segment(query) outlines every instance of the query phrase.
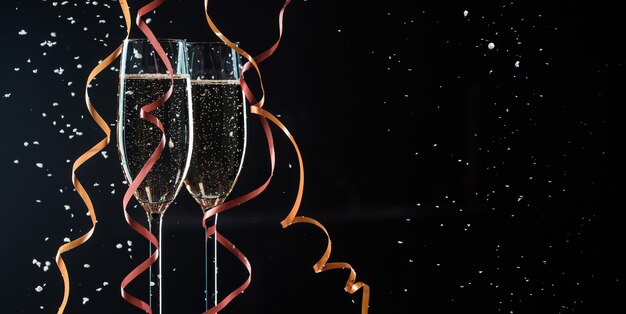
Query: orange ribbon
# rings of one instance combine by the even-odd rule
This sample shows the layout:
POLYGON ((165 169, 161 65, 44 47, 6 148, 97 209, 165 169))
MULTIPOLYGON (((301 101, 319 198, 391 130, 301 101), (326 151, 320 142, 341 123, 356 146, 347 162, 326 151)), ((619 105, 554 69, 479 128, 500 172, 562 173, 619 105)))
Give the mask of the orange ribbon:
POLYGON ((302 223, 312 224, 322 230, 327 238, 327 247, 323 255, 313 267, 316 273, 334 269, 349 269, 350 273, 343 290, 352 294, 363 288, 361 307, 361 314, 368 314, 370 287, 365 283, 356 281, 356 272, 350 264, 343 262, 334 262, 328 263, 332 249, 332 241, 326 228, 319 222, 311 218, 302 216, 296 217, 301 204, 304 190, 304 168, 302 156, 295 140, 289 131, 273 114, 262 108, 265 102, 265 92, 260 70, 258 64, 273 54, 282 39, 284 11, 291 0, 286 0, 279 14, 279 38, 272 47, 254 58, 223 35, 211 19, 208 13, 208 0, 204 0, 205 17, 212 31, 227 45, 235 50, 249 61, 243 67, 240 83, 247 99, 251 104, 251 112, 259 116, 267 139, 271 165, 271 169, 269 177, 263 185, 252 192, 234 200, 218 206, 206 212, 203 219, 224 211, 253 198, 259 194, 267 187, 273 176, 275 165, 275 152, 272 135, 267 120, 272 121, 290 140, 298 157, 299 169, 299 178, 298 191, 292 208, 287 216, 280 224, 285 228, 293 224, 302 223), (257 102, 253 94, 245 81, 244 74, 250 67, 254 67, 259 79, 262 95, 261 99, 257 102))
MULTIPOLYGON (((107 136, 76 159, 73 164, 72 169, 72 182, 77 192, 87 207, 90 216, 92 227, 83 235, 59 247, 56 256, 56 262, 61 273, 64 283, 64 293, 62 302, 57 313, 59 314, 63 313, 67 305, 69 299, 70 285, 70 279, 68 270, 62 257, 62 254, 79 247, 90 239, 96 228, 97 218, 93 204, 90 197, 76 175, 76 171, 87 161, 106 147, 110 141, 111 130, 106 122, 95 109, 90 99, 88 89, 93 79, 110 65, 120 55, 123 45, 120 45, 89 73, 85 87, 85 101, 88 110, 93 119, 107 136)), ((126 24, 126 39, 129 39, 131 21, 130 14, 126 0, 119 0, 126 24)))
POLYGON ((152 154, 131 183, 124 196, 123 201, 123 209, 125 218, 127 222, 135 231, 148 240, 155 248, 154 253, 147 259, 133 269, 122 281, 120 285, 121 296, 130 304, 150 314, 154 313, 149 304, 137 298, 125 291, 125 288, 142 273, 149 269, 150 266, 156 262, 159 257, 160 252, 158 239, 147 229, 130 216, 127 210, 128 205, 134 194, 143 181, 160 157, 167 143, 164 127, 161 121, 155 116, 151 112, 163 105, 171 96, 173 92, 174 82, 174 71, 167 55, 158 41, 156 37, 147 25, 142 19, 144 15, 154 10, 164 3, 167 0, 154 0, 139 9, 136 18, 136 24, 149 40, 155 51, 166 67, 169 74, 170 82, 170 86, 163 96, 151 103, 141 107, 140 112, 141 118, 147 120, 159 129, 162 134, 161 139, 152 154))

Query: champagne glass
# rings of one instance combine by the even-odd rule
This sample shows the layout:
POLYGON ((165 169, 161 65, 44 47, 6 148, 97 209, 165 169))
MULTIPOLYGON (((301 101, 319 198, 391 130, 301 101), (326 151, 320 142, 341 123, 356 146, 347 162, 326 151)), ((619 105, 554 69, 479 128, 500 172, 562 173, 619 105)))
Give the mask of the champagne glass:
MULTIPOLYGON (((242 166, 246 144, 246 108, 242 91, 239 84, 240 60, 235 50, 222 43, 197 42, 188 44, 189 65, 190 69, 194 128, 194 142, 191 164, 185 182, 186 188, 204 212, 224 202, 234 186, 242 166)), ((215 235, 212 242, 213 254, 213 288, 209 289, 209 242, 205 243, 205 306, 208 311, 210 301, 214 306, 218 303, 217 270, 217 239, 215 235)), ((207 224, 207 228, 214 224, 217 228, 217 213, 207 224)))
MULTIPOLYGON (((190 77, 188 72, 186 42, 183 40, 158 40, 172 65, 173 74, 173 92, 166 102, 151 113, 163 123, 167 143, 161 155, 133 195, 147 213, 150 232, 160 241, 163 214, 177 195, 181 188, 190 163, 193 138, 190 77)), ((119 106, 117 125, 118 150, 124 175, 130 184, 154 152, 162 137, 160 129, 140 116, 141 107, 158 100, 165 94, 171 85, 170 74, 151 43, 144 39, 129 39, 124 42, 122 54, 120 73, 119 106)), ((162 313, 161 282, 161 257, 150 269, 150 306, 155 313, 162 313)), ((149 252, 152 254, 152 244, 149 252)), ((158 251, 163 255, 159 246, 158 251)))

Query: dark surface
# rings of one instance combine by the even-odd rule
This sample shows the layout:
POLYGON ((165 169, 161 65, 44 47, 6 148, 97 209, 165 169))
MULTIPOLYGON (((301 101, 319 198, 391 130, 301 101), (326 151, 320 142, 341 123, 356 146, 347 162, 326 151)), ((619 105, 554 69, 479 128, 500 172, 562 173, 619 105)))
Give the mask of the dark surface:
MULTIPOLYGON (((617 177, 618 118, 623 79, 622 18, 615 2, 578 3, 537 1, 462 4, 446 1, 308 1, 293 2, 286 12, 284 40, 276 54, 262 65, 268 100, 267 109, 280 116, 300 143, 306 166, 306 191, 301 213, 323 222, 330 229, 334 247, 331 261, 348 261, 357 269, 358 278, 372 285, 371 313, 599 313, 619 307, 624 293, 624 259, 618 257, 623 237, 617 177)), ((88 116, 83 101, 84 80, 93 66, 123 40, 120 12, 115 1, 71 2, 1 1, 0 36, 3 75, 0 98, 3 114, 2 192, 5 200, 2 223, 2 313, 55 313, 62 297, 62 281, 52 259, 64 238, 81 236, 90 226, 80 199, 71 189, 70 162, 104 136, 88 116), (52 262, 47 273, 31 261, 52 262), (40 44, 48 39, 57 43, 50 47, 40 44), (69 138, 75 128, 84 135, 69 138)), ((222 313, 359 313, 360 292, 351 296, 342 291, 348 273, 340 270, 315 275, 311 268, 324 250, 325 238, 316 228, 298 224, 282 231, 278 223, 289 211, 297 186, 297 161, 287 139, 275 129, 278 161, 274 181, 261 197, 220 216, 221 230, 249 257, 254 269, 252 286, 222 313)), ((99 223, 94 237, 82 247, 65 255, 72 279, 71 299, 66 313, 139 313, 119 297, 119 281, 147 255, 147 245, 123 221, 121 201, 124 190, 114 142, 107 148, 108 158, 99 155, 78 171, 96 205, 99 223)), ((201 313, 203 305, 201 212, 184 190, 164 218, 165 313, 201 313)), ((264 50, 277 38, 276 16, 282 1, 211 1, 212 15, 224 33, 254 55, 264 50)), ((170 1, 153 15, 150 25, 159 37, 183 37, 192 40, 216 40, 203 20, 202 1, 170 1)), ((269 172, 265 144, 256 117, 250 117, 247 159, 234 195, 240 195, 261 184, 269 172)), ((98 78, 91 94, 97 107, 109 123, 115 122, 117 72, 107 71, 98 78)), ((244 269, 225 252, 221 258, 222 293, 246 279, 244 269)), ((146 293, 141 279, 129 289, 139 295, 146 293)), ((133 14, 146 1, 131 1, 133 14)), ((143 222, 143 212, 133 208, 132 214, 143 222)))

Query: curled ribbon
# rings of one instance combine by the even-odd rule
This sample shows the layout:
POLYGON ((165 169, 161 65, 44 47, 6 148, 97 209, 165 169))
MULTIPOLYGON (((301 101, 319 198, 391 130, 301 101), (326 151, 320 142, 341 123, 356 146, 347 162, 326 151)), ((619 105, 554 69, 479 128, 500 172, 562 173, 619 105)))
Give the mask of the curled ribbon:
POLYGON ((134 194, 151 169, 158 160, 166 145, 166 139, 164 127, 160 120, 150 113, 166 102, 172 96, 174 83, 173 68, 165 52, 154 34, 143 20, 142 17, 151 11, 163 4, 166 0, 154 0, 139 9, 136 18, 136 24, 148 39, 159 57, 162 60, 168 71, 170 80, 170 85, 165 94, 155 101, 140 108, 140 116, 154 125, 160 130, 162 134, 161 139, 150 157, 130 184, 123 198, 123 209, 125 218, 127 222, 135 231, 148 240, 155 248, 154 253, 147 259, 133 269, 122 281, 120 285, 121 296, 130 304, 150 314, 153 314, 149 304, 137 298, 125 291, 125 288, 142 273, 146 271, 159 257, 159 243, 157 238, 147 229, 130 216, 127 210, 127 207, 134 194))
MULTIPOLYGON (((60 314, 64 312, 69 299, 70 285, 70 279, 68 270, 61 255, 82 245, 90 239, 96 228, 97 218, 93 204, 90 197, 82 184, 78 179, 75 172, 87 161, 104 149, 110 141, 111 131, 107 123, 96 110, 90 99, 88 90, 91 83, 94 78, 111 64, 120 55, 123 45, 120 45, 91 71, 86 81, 85 90, 85 102, 88 110, 93 119, 105 134, 104 138, 75 160, 72 167, 72 182, 76 191, 80 196, 88 210, 92 226, 85 234, 59 247, 55 259, 63 279, 64 283, 64 293, 62 302, 57 313, 60 314)), ((129 9, 126 0, 118 0, 122 10, 126 25, 126 40, 130 35, 130 29, 131 21, 129 9)))
MULTIPOLYGON (((251 104, 251 112, 258 115, 264 130, 267 139, 270 158, 271 168, 269 177, 265 183, 255 190, 241 197, 215 207, 205 213, 203 219, 207 219, 213 215, 224 211, 252 199, 265 190, 273 176, 275 165, 275 152, 272 134, 267 120, 272 121, 290 140, 298 157, 299 169, 299 181, 297 195, 292 208, 286 218, 280 223, 284 229, 292 224, 303 223, 312 224, 323 231, 327 238, 327 247, 323 255, 313 267, 316 273, 334 269, 349 269, 350 273, 343 290, 352 294, 363 288, 361 307, 361 314, 368 314, 370 291, 369 285, 356 280, 356 272, 350 264, 343 262, 334 262, 328 263, 332 249, 332 241, 326 228, 319 222, 311 218, 302 216, 296 217, 301 204, 304 188, 304 168, 302 156, 294 138, 286 127, 273 114, 262 108, 265 102, 265 92, 260 70, 258 64, 272 55, 277 48, 282 37, 284 12, 291 0, 286 0, 279 14, 279 38, 269 49, 253 58, 223 35, 211 19, 208 13, 208 0, 204 0, 205 17, 211 29, 225 44, 234 49, 248 60, 243 68, 240 83, 246 97, 251 104), (259 78, 262 95, 261 99, 257 101, 247 84, 243 74, 253 66, 259 78)), ((250 282, 250 278, 238 289, 231 293, 229 297, 236 292, 243 292, 250 282)), ((203 314, 213 314, 217 311, 208 311, 203 314)), ((232 298, 221 301, 228 304, 232 298)))

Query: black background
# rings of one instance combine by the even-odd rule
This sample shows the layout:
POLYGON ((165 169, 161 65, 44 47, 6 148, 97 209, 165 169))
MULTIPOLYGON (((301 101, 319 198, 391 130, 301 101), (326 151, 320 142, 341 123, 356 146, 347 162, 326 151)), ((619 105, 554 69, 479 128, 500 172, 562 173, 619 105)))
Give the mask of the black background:
MULTIPOLYGON (((623 242, 616 151, 621 139, 617 135, 623 71, 622 18, 615 2, 527 1, 482 1, 471 4, 448 1, 344 1, 298 0, 286 10, 284 39, 276 54, 262 65, 268 100, 266 108, 281 117, 301 145, 306 167, 305 199, 300 213, 321 220, 331 231, 334 248, 330 261, 348 261, 356 268, 359 278, 372 286, 371 313, 597 313, 618 307, 624 294, 624 259, 619 257, 623 242)), ((89 117, 83 102, 84 82, 90 69, 123 40, 121 13, 115 1, 11 1, 0 3, 1 108, 3 218, 1 224, 2 313, 55 313, 63 294, 62 280, 54 264, 54 254, 65 237, 76 238, 91 227, 84 206, 70 184, 70 162, 104 136, 89 117)), ((299 224, 282 230, 278 223, 288 213, 297 187, 297 161, 287 139, 276 128, 277 172, 268 190, 257 199, 220 216, 221 230, 247 255, 253 266, 253 284, 222 313, 359 313, 360 292, 351 296, 342 291, 348 272, 339 270, 315 275, 311 268, 324 251, 325 239, 316 228, 299 224)), ((147 255, 147 246, 124 222, 120 203, 124 190, 114 142, 107 149, 108 159, 99 154, 77 172, 95 202, 99 222, 93 239, 65 256, 73 282, 67 313, 139 313, 119 297, 119 281, 147 255)), ((164 218, 164 308, 166 313, 201 313, 203 308, 201 212, 184 190, 164 218)), ((282 1, 211 1, 210 11, 221 30, 253 55, 267 49, 277 37, 277 14, 282 1)), ((152 15, 150 25, 159 37, 215 40, 202 15, 202 1, 168 1, 152 15)), ((269 172, 265 142, 255 117, 250 117, 247 155, 242 174, 233 195, 240 195, 261 184, 269 172)), ((91 91, 95 104, 109 124, 116 120, 117 62, 114 69, 101 73, 91 91)), ((245 280, 245 270, 225 252, 221 258, 222 294, 245 280)), ((147 290, 139 279, 129 290, 140 296, 147 290)), ((133 14, 145 1, 130 1, 133 14)), ((143 221, 141 209, 132 209, 133 216, 143 221)))

